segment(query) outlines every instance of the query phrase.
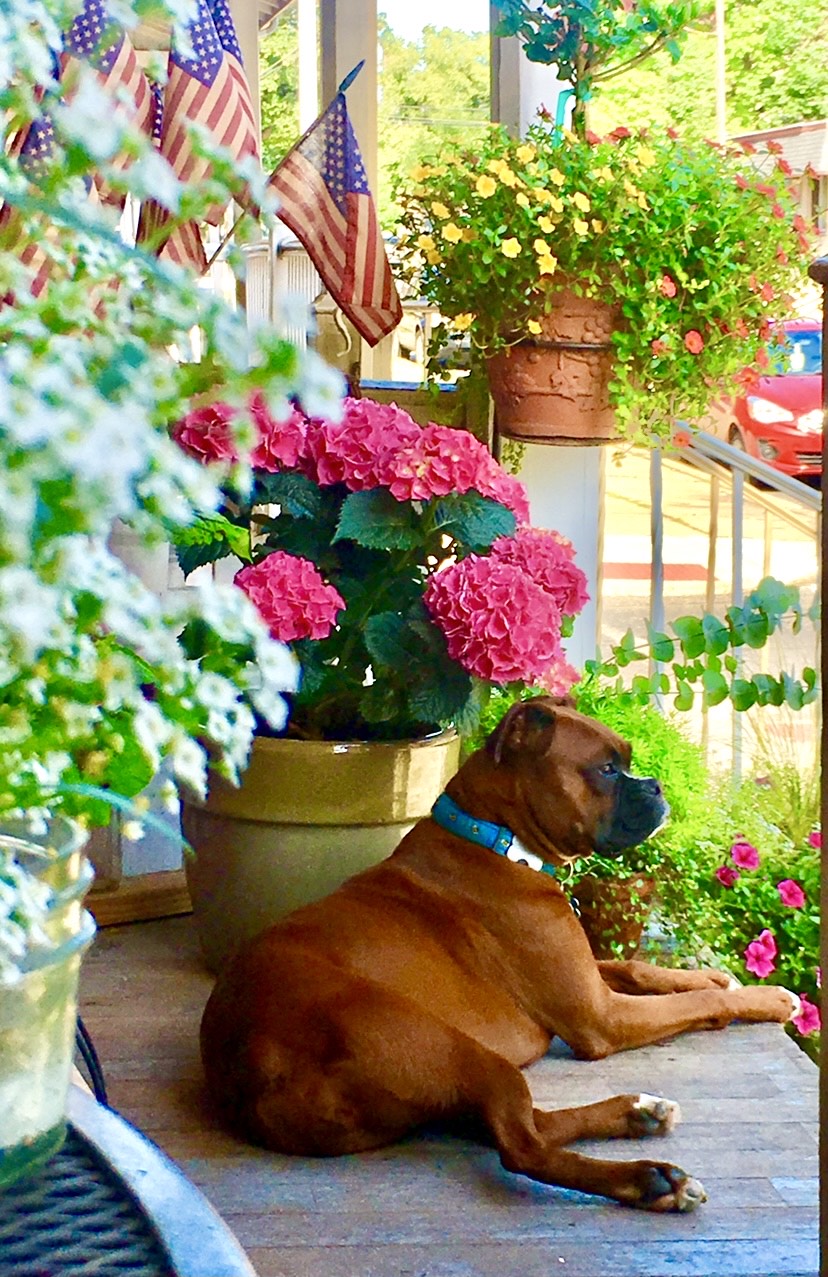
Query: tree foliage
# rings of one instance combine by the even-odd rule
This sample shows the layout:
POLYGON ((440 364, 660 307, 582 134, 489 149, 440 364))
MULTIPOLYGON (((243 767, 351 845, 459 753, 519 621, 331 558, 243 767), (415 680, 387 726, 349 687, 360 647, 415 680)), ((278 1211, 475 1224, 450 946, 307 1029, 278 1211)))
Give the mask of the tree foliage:
MULTIPOLYGON (((729 0, 726 6, 725 39, 728 132, 732 134, 822 118, 828 114, 828 11, 821 5, 803 6, 795 0, 772 0, 757 6, 750 0, 729 0)), ((590 105, 590 125, 601 133, 621 124, 631 126, 655 123, 672 125, 688 136, 713 136, 715 132, 715 32, 710 15, 690 31, 681 59, 674 64, 666 53, 657 53, 645 64, 599 87, 590 105)))
POLYGON ((290 6, 262 39, 260 45, 259 68, 260 76, 263 167, 269 174, 299 139, 298 82, 298 30, 295 6, 290 6))

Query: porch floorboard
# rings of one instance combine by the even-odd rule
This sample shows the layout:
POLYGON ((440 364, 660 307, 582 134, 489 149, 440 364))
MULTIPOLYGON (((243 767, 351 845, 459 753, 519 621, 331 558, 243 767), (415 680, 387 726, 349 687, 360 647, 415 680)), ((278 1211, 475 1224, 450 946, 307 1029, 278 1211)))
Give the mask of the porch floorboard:
POLYGON ((693 1215, 652 1215, 567 1190, 542 1186, 503 1171, 494 1150, 432 1130, 381 1152, 339 1159, 288 1158, 248 1147, 222 1129, 207 1105, 198 1055, 198 1023, 212 980, 200 962, 190 917, 103 929, 83 962, 80 1007, 104 1066, 112 1106, 159 1145, 203 1192, 237 1235, 260 1277, 552 1277, 790 1277, 816 1277, 818 1270, 817 1069, 776 1026, 732 1026, 722 1032, 698 1033, 598 1062, 574 1061, 560 1043, 527 1074, 540 1107, 564 1107, 638 1089, 679 1100, 685 1121, 666 1140, 583 1143, 580 1148, 608 1157, 666 1156, 703 1181, 711 1199, 693 1215))

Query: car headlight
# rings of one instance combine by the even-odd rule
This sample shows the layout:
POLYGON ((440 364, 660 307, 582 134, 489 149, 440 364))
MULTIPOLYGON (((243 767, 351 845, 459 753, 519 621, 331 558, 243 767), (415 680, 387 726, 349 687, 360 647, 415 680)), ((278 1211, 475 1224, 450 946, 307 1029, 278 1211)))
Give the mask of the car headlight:
POLYGON ((823 410, 819 407, 801 415, 798 419, 798 425, 804 431, 815 433, 820 433, 823 429, 823 410))
POLYGON ((758 423, 765 424, 772 424, 793 421, 795 416, 791 411, 773 402, 758 396, 747 396, 747 408, 749 416, 758 423))

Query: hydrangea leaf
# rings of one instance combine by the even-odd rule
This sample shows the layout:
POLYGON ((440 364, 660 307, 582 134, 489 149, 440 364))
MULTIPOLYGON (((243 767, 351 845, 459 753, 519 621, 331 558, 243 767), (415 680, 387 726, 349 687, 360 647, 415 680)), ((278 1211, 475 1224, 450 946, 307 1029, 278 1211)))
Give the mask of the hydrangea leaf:
POLYGON ((387 489, 375 489, 367 491, 352 493, 344 501, 335 533, 334 540, 350 539, 367 548, 407 549, 416 547, 421 538, 415 514, 408 503, 397 502, 387 489))
POLYGON ((188 527, 178 530, 175 535, 175 545, 177 560, 186 578, 197 568, 217 561, 230 553, 248 562, 250 556, 249 535, 245 528, 239 527, 220 513, 201 517, 188 527))
POLYGON ((453 494, 438 501, 435 507, 435 518, 441 529, 456 541, 472 550, 487 549, 498 537, 514 535, 516 525, 515 514, 505 506, 472 490, 463 494, 453 494))
POLYGON ((292 472, 275 472, 257 475, 254 490, 254 501, 258 504, 278 504, 287 514, 299 518, 315 519, 321 514, 324 501, 323 493, 317 484, 308 476, 292 472))

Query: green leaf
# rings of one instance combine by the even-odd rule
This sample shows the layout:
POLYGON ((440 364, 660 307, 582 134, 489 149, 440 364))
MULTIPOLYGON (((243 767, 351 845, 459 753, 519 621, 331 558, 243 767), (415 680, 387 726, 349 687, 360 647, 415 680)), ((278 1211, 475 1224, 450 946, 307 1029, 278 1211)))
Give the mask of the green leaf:
POLYGON ((669 636, 648 626, 648 639, 650 646, 652 658, 656 661, 662 663, 668 663, 674 661, 675 651, 675 643, 669 636))
POLYGON ((364 629, 365 643, 372 660, 379 664, 395 668, 406 667, 411 658, 412 631, 398 612, 388 611, 369 617, 364 629))
POLYGON ((435 520, 438 526, 462 546, 472 550, 486 549, 499 537, 513 535, 516 527, 516 518, 512 511, 503 505, 472 490, 463 494, 453 494, 437 501, 434 507, 435 520))
POLYGON ((730 636, 728 628, 719 619, 712 615, 706 613, 702 619, 702 628, 705 636, 706 644, 705 650, 715 655, 720 655, 726 651, 730 645, 730 636))
POLYGON ((704 688, 704 703, 712 707, 727 699, 729 692, 727 681, 718 671, 707 669, 702 673, 702 684, 704 688))
POLYGON ((757 689, 752 681, 741 679, 734 679, 731 686, 730 697, 735 709, 739 711, 744 711, 756 704, 758 697, 757 689))
POLYGON ((705 651, 706 643, 706 638, 701 621, 697 617, 685 616, 676 619, 672 625, 681 645, 682 651, 686 658, 693 659, 705 651))
POLYGON ((322 511, 324 499, 322 491, 316 482, 305 475, 289 472, 277 472, 258 475, 254 486, 253 504, 257 505, 278 504, 286 514, 299 518, 318 518, 322 511))
POLYGON ((686 711, 692 707, 694 699, 694 694, 693 690, 687 682, 679 681, 677 687, 677 694, 674 700, 674 705, 677 710, 686 711))
POLYGON ((408 503, 397 502, 387 489, 374 489, 368 491, 352 493, 344 501, 335 533, 334 540, 350 539, 363 546, 376 549, 412 549, 420 543, 421 535, 415 513, 408 503))
POLYGON ((233 523, 222 514, 203 515, 193 524, 176 532, 174 543, 177 558, 185 578, 199 567, 233 555, 245 561, 251 561, 248 530, 233 523))

